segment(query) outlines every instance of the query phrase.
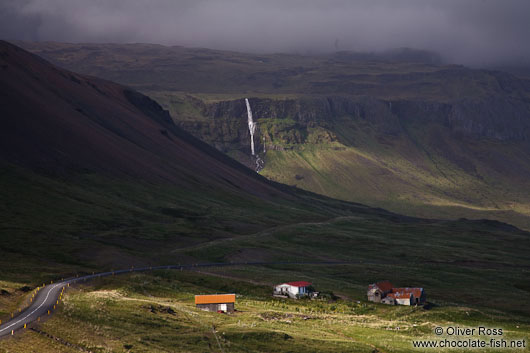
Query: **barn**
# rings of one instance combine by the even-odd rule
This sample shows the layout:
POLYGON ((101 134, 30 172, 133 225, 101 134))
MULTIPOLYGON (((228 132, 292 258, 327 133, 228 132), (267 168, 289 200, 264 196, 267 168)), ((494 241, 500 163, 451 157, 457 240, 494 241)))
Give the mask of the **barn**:
MULTIPOLYGON (((390 298, 394 299, 396 305, 412 305, 413 301, 413 295, 409 292, 392 292, 394 293, 389 293, 386 298, 390 298)), ((390 302, 387 304, 391 304, 390 302)))
POLYGON ((426 299, 424 288, 410 287, 393 287, 392 283, 388 281, 381 281, 369 285, 368 287, 367 296, 369 301, 393 305, 415 305, 424 304, 426 299))
POLYGON ((235 294, 216 294, 214 295, 195 295, 195 301, 196 307, 202 310, 216 312, 234 313, 235 309, 235 294))
POLYGON ((274 295, 278 295, 285 296, 292 298, 297 298, 302 296, 306 296, 313 292, 311 287, 312 283, 304 281, 296 281, 294 282, 290 282, 279 284, 274 287, 274 295))
POLYGON ((404 305, 424 304, 426 297, 424 289, 415 287, 415 288, 404 287, 402 288, 393 288, 392 292, 399 293, 410 293, 412 297, 410 301, 410 304, 406 304, 404 305))
POLYGON ((393 285, 391 282, 387 281, 381 281, 369 285, 367 293, 368 300, 374 302, 378 302, 376 303, 382 302, 382 299, 386 297, 388 293, 392 292, 393 285))

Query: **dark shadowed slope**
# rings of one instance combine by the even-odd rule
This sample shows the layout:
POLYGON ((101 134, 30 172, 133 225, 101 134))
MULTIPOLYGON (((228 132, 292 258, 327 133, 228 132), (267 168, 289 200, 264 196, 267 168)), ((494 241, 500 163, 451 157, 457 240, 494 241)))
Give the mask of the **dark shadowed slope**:
POLYGON ((95 172, 114 176, 140 178, 147 181, 165 181, 184 186, 200 183, 244 190, 260 196, 277 195, 282 193, 265 180, 223 154, 194 138, 175 126, 168 114, 149 98, 116 84, 95 78, 78 75, 55 67, 40 58, 6 42, 0 42, 0 104, 2 113, 0 135, 0 159, 9 163, 59 175, 73 171, 82 172, 95 172))

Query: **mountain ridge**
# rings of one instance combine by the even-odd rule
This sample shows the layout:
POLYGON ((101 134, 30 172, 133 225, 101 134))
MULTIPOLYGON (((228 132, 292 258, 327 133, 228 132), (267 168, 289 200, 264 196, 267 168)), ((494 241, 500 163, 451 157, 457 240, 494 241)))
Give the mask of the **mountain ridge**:
POLYGON ((211 50, 142 45, 38 43, 22 43, 26 48, 70 69, 113 79, 141 90, 167 109, 178 126, 251 168, 255 166, 250 150, 244 98, 249 98, 258 126, 256 146, 266 166, 261 173, 270 179, 328 196, 385 208, 398 213, 431 218, 495 218, 530 230, 529 142, 530 128, 530 86, 527 80, 502 71, 471 69, 456 65, 444 65, 437 62, 383 59, 342 53, 323 55, 259 55, 211 50))

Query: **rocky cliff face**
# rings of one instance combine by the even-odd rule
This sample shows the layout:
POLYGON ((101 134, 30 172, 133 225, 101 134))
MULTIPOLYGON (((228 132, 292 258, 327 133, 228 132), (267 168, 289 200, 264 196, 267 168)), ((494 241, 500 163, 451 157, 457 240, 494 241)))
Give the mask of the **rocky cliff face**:
MULTIPOLYGON (((480 99, 465 99, 449 103, 401 100, 392 101, 365 97, 349 97, 334 96, 278 100, 257 98, 249 98, 258 126, 256 142, 257 151, 269 149, 289 149, 305 143, 326 143, 337 141, 347 145, 353 143, 341 130, 345 118, 353 128, 364 128, 369 126, 375 134, 395 136, 405 133, 408 127, 420 128, 428 124, 438 125, 456 135, 470 139, 491 139, 501 141, 524 141, 530 139, 530 104, 528 100, 509 97, 492 97, 480 99)), ((181 127, 224 152, 233 152, 237 158, 247 164, 246 156, 250 156, 250 136, 248 131, 246 106, 243 99, 206 104, 198 101, 194 103, 206 119, 199 121, 176 121, 181 127)))
POLYGON ((522 141, 530 139, 530 102, 522 99, 491 97, 480 99, 466 99, 452 103, 443 103, 399 101, 392 103, 392 112, 401 120, 411 124, 434 123, 441 124, 455 133, 459 133, 472 138, 488 138, 503 141, 522 141))

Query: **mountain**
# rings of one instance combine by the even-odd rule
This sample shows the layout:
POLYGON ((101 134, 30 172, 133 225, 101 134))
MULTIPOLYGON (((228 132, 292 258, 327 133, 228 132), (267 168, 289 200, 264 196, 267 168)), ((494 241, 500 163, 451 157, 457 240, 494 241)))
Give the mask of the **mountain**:
POLYGON ((282 194, 279 190, 234 161, 176 127, 168 113, 152 100, 136 92, 107 81, 95 78, 89 78, 55 68, 38 58, 3 41, 2 46, 2 127, 1 136, 2 161, 59 175, 62 171, 95 172, 123 177, 140 178, 147 181, 170 182, 182 186, 200 183, 241 190, 261 196, 282 194))
MULTIPOLYGON (((290 278, 306 278, 319 283, 323 289, 363 300, 367 284, 382 277, 406 285, 428 287, 430 300, 441 303, 453 302, 489 310, 496 309, 510 320, 526 320, 528 309, 520 306, 519 298, 528 294, 526 273, 530 243, 529 233, 499 221, 462 219, 451 221, 413 218, 356 203, 337 200, 271 181, 182 130, 156 102, 129 87, 59 68, 33 54, 6 42, 0 42, 0 283, 4 291, 0 297, 0 318, 5 319, 30 292, 25 290, 64 276, 135 266, 207 262, 276 262, 269 266, 237 268, 220 275, 264 281, 267 285, 290 278), (346 261, 342 267, 284 264, 297 261, 346 261)), ((214 116, 244 117, 244 102, 240 99, 207 103, 189 98, 214 116)), ((308 141, 327 143, 330 151, 347 152, 331 133, 307 120, 308 141)), ((259 117, 278 103, 254 98, 249 101, 259 117)), ((286 135, 294 145, 302 127, 286 135)), ((210 291, 233 291, 233 287, 210 287, 210 291)), ((285 112, 291 112, 291 101, 283 99, 285 112)), ((274 151, 293 153, 287 147, 279 145, 274 151)), ((144 293, 143 284, 132 281, 127 286, 138 287, 144 293)), ((181 286, 161 277, 155 280, 181 286)), ((285 119, 270 128, 281 126, 285 119)))
MULTIPOLYGON (((249 232, 286 223, 327 218, 356 211, 376 214, 390 214, 363 206, 332 201, 286 186, 271 182, 176 126, 167 112, 151 99, 129 88, 101 79, 81 75, 55 67, 44 60, 2 40, 0 44, 0 125, 1 214, 3 237, 9 236, 11 241, 1 242, 5 262, 22 257, 40 264, 68 263, 78 266, 117 266, 134 262, 146 263, 153 261, 177 262, 169 249, 249 232)), ((7 265, 4 273, 14 273, 7 265)))
POLYGON ((530 229, 530 81, 525 77, 499 71, 470 69, 462 66, 441 64, 434 54, 403 49, 377 55, 343 52, 326 55, 257 55, 200 49, 142 44, 98 44, 20 43, 26 48, 66 68, 115 80, 141 90, 169 110, 176 124, 190 133, 253 169, 256 161, 250 154, 245 98, 249 98, 257 122, 256 145, 266 166, 260 173, 270 179, 332 197, 366 204, 413 216, 454 219, 463 217, 496 219, 530 229))

